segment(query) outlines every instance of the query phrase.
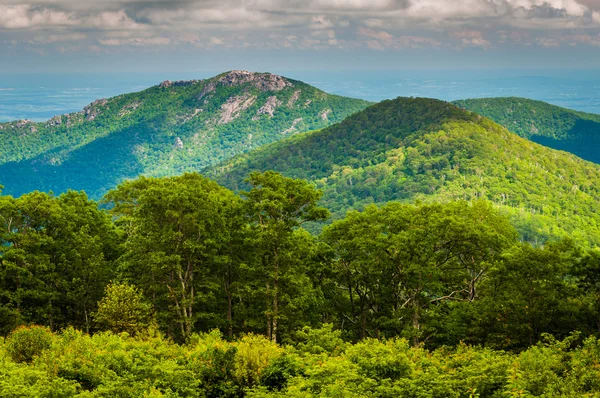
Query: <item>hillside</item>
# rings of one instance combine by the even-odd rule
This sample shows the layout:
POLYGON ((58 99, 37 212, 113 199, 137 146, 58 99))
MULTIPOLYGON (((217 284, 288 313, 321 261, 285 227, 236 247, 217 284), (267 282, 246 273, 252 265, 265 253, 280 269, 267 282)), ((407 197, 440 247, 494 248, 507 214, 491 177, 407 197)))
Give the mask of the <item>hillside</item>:
POLYGON ((143 91, 95 101, 79 112, 55 117, 43 123, 20 121, 0 124, 0 184, 5 186, 4 194, 18 195, 35 190, 62 192, 68 189, 84 190, 97 199, 123 179, 135 177, 141 174, 156 176, 172 175, 203 168, 254 148, 296 133, 326 127, 367 106, 368 102, 328 94, 304 83, 269 73, 254 73, 243 71, 231 71, 206 80, 178 81, 167 81, 143 91))
POLYGON ((520 98, 511 97, 507 98, 470 99, 453 102, 458 106, 487 117, 520 136, 549 147, 570 152, 582 158, 600 164, 600 115, 585 113, 563 108, 543 102, 520 98))
POLYGON ((232 189, 244 189, 243 179, 250 171, 273 169, 289 176, 308 179, 324 190, 323 204, 334 213, 334 219, 342 217, 348 209, 360 209, 370 203, 382 203, 393 200, 405 202, 423 201, 427 202, 487 198, 511 216, 523 238, 533 242, 539 242, 553 236, 569 235, 582 241, 600 242, 600 166, 582 160, 571 154, 550 149, 517 136, 494 122, 445 102, 431 99, 399 98, 378 103, 329 128, 297 136, 266 146, 204 172, 232 189))

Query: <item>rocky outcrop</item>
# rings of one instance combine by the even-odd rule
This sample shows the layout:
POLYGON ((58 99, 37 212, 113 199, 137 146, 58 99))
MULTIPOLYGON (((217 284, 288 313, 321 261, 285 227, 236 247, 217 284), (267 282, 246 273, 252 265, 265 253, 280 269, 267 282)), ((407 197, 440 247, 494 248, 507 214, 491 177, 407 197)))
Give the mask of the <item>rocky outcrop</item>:
POLYGON ((124 106, 123 107, 118 114, 119 117, 122 117, 127 115, 131 113, 137 109, 141 104, 141 103, 136 101, 134 102, 133 102, 124 106))
POLYGON ((216 83, 212 82, 210 82, 204 86, 201 92, 197 98, 200 100, 208 94, 215 91, 216 89, 216 83))
POLYGON ((14 128, 21 129, 30 125, 34 124, 34 122, 30 120, 28 120, 24 119, 26 120, 19 120, 15 122, 14 127, 14 128))
POLYGON ((320 117, 325 121, 328 121, 328 116, 331 112, 331 109, 326 109, 320 113, 320 117))
POLYGON ((159 84, 159 88, 163 88, 180 87, 191 86, 196 84, 202 82, 202 80, 187 80, 175 81, 165 80, 159 84))
POLYGON ((247 93, 242 95, 229 98, 221 107, 221 114, 219 119, 218 124, 225 124, 230 122, 239 116, 240 112, 250 107, 256 100, 256 96, 251 95, 247 93))
POLYGON ((58 126, 62 125, 62 116, 54 116, 46 122, 46 126, 50 127, 54 126, 58 126))
POLYGON ((301 93, 301 90, 296 90, 289 99, 287 103, 288 108, 289 107, 292 107, 299 98, 301 93))
POLYGON ((98 99, 90 104, 84 108, 82 112, 87 120, 89 121, 93 121, 100 113, 100 109, 99 108, 104 106, 108 103, 108 99, 98 99))
POLYGON ((295 133, 297 130, 297 125, 304 119, 302 118, 298 118, 294 120, 291 127, 283 131, 282 134, 287 135, 285 134, 295 133))
POLYGON ((293 85, 292 83, 283 77, 278 75, 267 73, 258 73, 241 70, 231 71, 219 78, 219 83, 224 86, 238 86, 250 83, 254 86, 262 91, 280 91, 293 85))
POLYGON ((176 137, 175 144, 175 148, 179 149, 183 149, 184 147, 183 141, 179 138, 181 137, 176 137))
POLYGON ((197 108, 193 110, 193 112, 177 116, 177 122, 181 124, 186 123, 192 119, 199 114, 203 112, 203 108, 197 108))
POLYGON ((253 120, 257 120, 258 116, 266 114, 270 116, 272 118, 276 109, 276 108, 282 104, 282 101, 278 100, 276 96, 269 96, 265 104, 257 111, 257 116, 254 117, 253 120))

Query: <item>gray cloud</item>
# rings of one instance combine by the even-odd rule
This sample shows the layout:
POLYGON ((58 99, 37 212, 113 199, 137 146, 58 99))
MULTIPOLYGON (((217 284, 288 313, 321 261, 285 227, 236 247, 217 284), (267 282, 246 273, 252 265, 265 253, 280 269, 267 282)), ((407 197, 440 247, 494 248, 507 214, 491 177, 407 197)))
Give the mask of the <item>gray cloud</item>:
MULTIPOLYGON (((362 47, 377 50, 430 47, 473 47, 487 50, 498 45, 535 45, 546 47, 566 44, 553 33, 564 31, 574 37, 596 37, 600 29, 600 0, 301 0, 78 0, 0 0, 0 31, 13 42, 26 44, 28 48, 43 47, 44 51, 65 42, 86 42, 80 48, 93 49, 148 46, 193 46, 203 48, 221 47, 308 48, 353 48, 362 47)), ((595 45, 595 40, 579 40, 576 45, 595 45)))

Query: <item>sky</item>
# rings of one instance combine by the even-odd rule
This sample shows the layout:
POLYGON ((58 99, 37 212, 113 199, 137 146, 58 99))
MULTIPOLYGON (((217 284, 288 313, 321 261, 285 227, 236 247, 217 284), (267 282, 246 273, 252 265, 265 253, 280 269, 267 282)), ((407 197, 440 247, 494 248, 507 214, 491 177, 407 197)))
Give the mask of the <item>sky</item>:
POLYGON ((600 68, 600 0, 176 0, 0 0, 0 73, 27 72, 144 72, 246 69, 265 71, 289 70, 404 69, 535 68, 600 68))

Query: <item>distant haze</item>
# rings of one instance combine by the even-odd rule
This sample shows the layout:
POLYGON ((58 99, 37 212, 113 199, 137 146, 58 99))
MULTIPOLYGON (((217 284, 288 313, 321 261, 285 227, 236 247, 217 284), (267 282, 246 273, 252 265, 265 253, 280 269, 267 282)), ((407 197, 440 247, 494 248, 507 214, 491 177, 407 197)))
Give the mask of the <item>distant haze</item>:
MULTIPOLYGON (((432 97, 447 100, 471 98, 506 96, 518 96, 541 100, 561 106, 587 112, 600 113, 600 70, 509 70, 483 69, 479 70, 391 70, 374 72, 368 71, 349 71, 337 72, 325 71, 271 70, 288 77, 306 82, 331 93, 374 101, 402 96, 432 97)), ((141 90, 165 80, 208 78, 223 71, 216 70, 195 72, 131 73, 106 73, 16 74, 0 75, 0 121, 23 119, 43 121, 55 115, 78 111, 93 100, 141 90)))

